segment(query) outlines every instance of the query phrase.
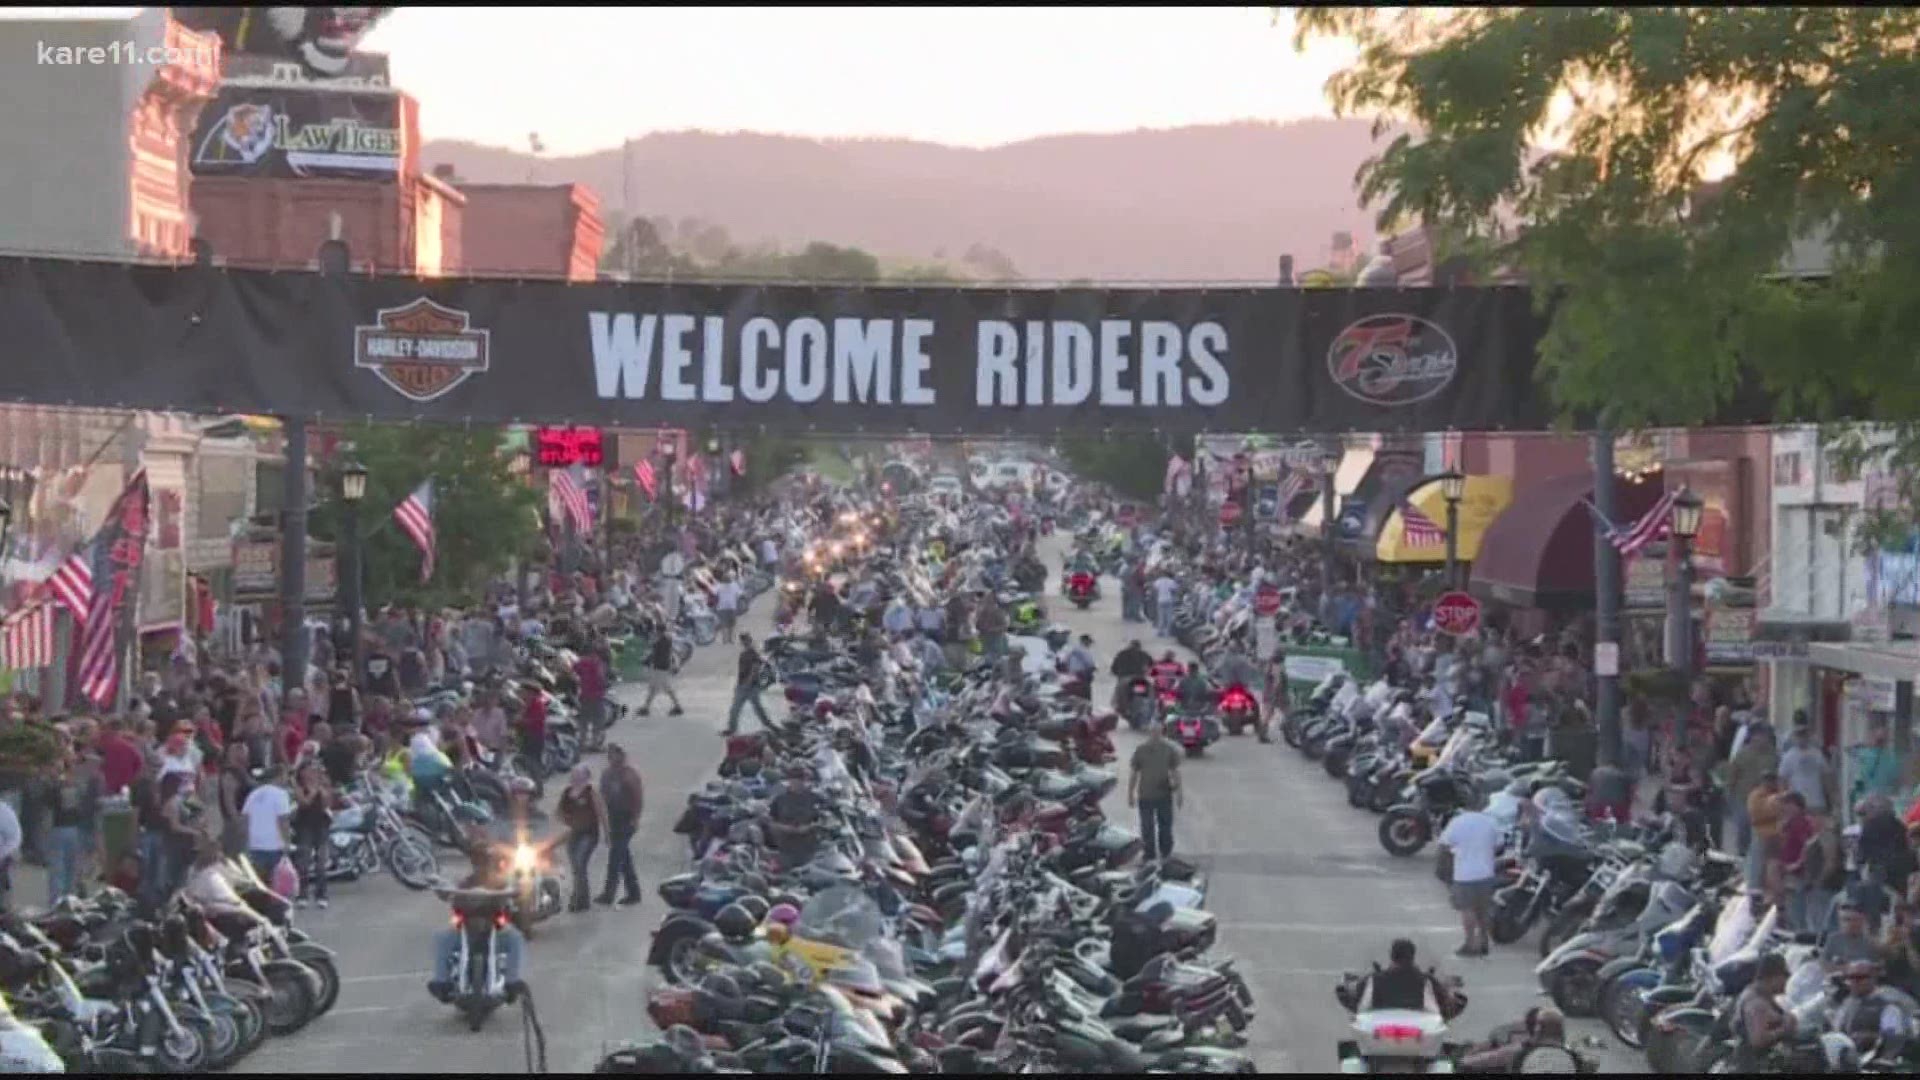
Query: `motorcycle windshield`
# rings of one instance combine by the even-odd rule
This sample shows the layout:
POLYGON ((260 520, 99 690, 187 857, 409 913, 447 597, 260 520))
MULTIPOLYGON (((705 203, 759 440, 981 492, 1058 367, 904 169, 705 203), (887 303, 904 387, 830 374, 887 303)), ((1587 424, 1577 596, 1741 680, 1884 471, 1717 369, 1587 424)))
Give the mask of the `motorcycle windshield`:
POLYGON ((840 946, 858 952, 885 934, 885 921, 878 904, 861 889, 850 885, 837 885, 817 894, 804 905, 793 931, 796 936, 840 946))

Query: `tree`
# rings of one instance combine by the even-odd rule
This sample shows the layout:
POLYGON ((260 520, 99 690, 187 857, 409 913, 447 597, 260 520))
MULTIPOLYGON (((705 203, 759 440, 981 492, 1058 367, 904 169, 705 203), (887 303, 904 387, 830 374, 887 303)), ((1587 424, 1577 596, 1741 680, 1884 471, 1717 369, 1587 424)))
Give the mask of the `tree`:
POLYGON ((1122 435, 1106 439, 1090 438, 1066 438, 1059 443, 1060 453, 1078 476, 1108 485, 1120 494, 1142 500, 1155 500, 1162 492, 1169 454, 1175 452, 1191 460, 1194 449, 1192 436, 1177 438, 1171 446, 1163 437, 1149 433, 1122 435))
MULTIPOLYGON (((498 431, 422 425, 353 425, 342 434, 350 452, 368 472, 367 490, 360 508, 360 529, 365 541, 365 598, 370 608, 387 602, 433 605, 468 602, 493 577, 507 570, 515 554, 531 554, 539 544, 535 493, 523 476, 513 474, 498 431), (392 509, 429 477, 434 480, 435 568, 431 581, 420 583, 420 552, 392 519, 392 509)), ((337 485, 326 484, 310 525, 320 539, 340 539, 342 518, 337 485)))
POLYGON ((1920 10, 1897 8, 1499 8, 1457 10, 1324 8, 1300 11, 1296 46, 1317 35, 1346 35, 1360 46, 1359 61, 1328 84, 1337 110, 1411 125, 1424 135, 1399 134, 1359 171, 1360 192, 1382 217, 1439 226, 1485 261, 1512 260, 1552 312, 1541 350, 1543 374, 1559 407, 1575 418, 1602 415, 1617 427, 1700 424, 1756 386, 1793 411, 1893 423, 1897 435, 1860 452, 1893 470, 1905 507, 1915 506, 1916 420, 1920 412, 1920 192, 1920 112, 1909 105, 1920 91, 1920 10), (1816 275, 1781 272, 1796 245, 1831 262, 1816 275))
POLYGON ((658 224, 644 216, 618 222, 610 231, 611 240, 603 249, 599 267, 603 271, 633 274, 636 279, 655 279, 687 277, 698 273, 698 267, 693 259, 672 249, 663 238, 658 224))

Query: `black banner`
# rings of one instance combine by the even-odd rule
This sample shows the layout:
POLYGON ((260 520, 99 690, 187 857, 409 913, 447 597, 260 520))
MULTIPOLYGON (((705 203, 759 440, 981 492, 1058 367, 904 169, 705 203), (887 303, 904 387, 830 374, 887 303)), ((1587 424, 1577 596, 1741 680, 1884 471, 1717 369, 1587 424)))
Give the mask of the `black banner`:
POLYGON ((586 284, 374 278, 22 259, 0 263, 0 334, 9 356, 0 366, 0 399, 55 404, 385 419, 988 435, 1160 431, 1406 431, 1545 427, 1552 416, 1533 376, 1539 323, 1524 289, 1004 289, 586 284))
POLYGON ((203 108, 190 143, 190 168, 194 175, 233 175, 287 178, 336 178, 396 180, 403 152, 399 97, 393 92, 320 89, 291 85, 282 87, 224 82, 213 101, 203 108))

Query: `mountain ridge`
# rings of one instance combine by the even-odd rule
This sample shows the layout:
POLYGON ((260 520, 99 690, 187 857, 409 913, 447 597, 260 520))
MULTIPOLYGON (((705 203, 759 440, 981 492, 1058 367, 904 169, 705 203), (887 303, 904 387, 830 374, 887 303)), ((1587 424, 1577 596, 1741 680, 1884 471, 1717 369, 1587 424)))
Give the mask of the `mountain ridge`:
POLYGON ((814 240, 857 246, 885 258, 936 259, 978 243, 1006 253, 1025 278, 1038 281, 1267 282, 1274 278, 1279 254, 1292 254, 1300 271, 1326 262, 1335 230, 1348 230, 1363 251, 1374 243, 1371 216, 1357 205, 1352 177, 1376 146, 1368 122, 1351 120, 1300 120, 1282 124, 1258 121, 1042 136, 990 147, 963 147, 902 138, 814 138, 754 132, 673 131, 632 139, 630 168, 622 169, 622 147, 561 158, 454 140, 429 140, 421 149, 426 166, 451 165, 460 180, 476 182, 580 182, 594 188, 608 217, 619 216, 629 178, 635 210, 650 217, 693 218, 723 226, 737 241, 795 247, 814 240))

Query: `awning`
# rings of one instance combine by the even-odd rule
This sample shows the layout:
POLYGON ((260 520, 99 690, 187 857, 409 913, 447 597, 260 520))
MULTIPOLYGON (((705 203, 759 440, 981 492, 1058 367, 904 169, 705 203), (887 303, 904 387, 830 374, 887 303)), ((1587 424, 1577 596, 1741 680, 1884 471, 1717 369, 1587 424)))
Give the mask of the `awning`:
MULTIPOLYGON (((1371 448, 1345 450, 1335 474, 1335 491, 1337 497, 1344 497, 1352 494, 1364 478, 1373 464, 1375 453, 1371 448)), ((1323 520, 1324 500, 1315 500, 1312 506, 1296 523, 1299 530, 1318 534, 1323 520)))
MULTIPOLYGON (((1501 476, 1470 475, 1466 477, 1458 512, 1457 559, 1471 563, 1477 558, 1485 532, 1512 502, 1512 478, 1501 476)), ((1376 545, 1376 558, 1383 563, 1406 564, 1445 564, 1446 545, 1410 547, 1405 544, 1405 531, 1397 502, 1383 526, 1376 545)), ((1428 478, 1410 492, 1407 500, 1443 528, 1446 523, 1446 501, 1442 485, 1428 478)))
MULTIPOLYGON (((1592 498, 1592 474, 1584 472, 1555 477, 1516 493, 1510 506, 1484 531, 1473 566, 1469 589, 1475 596, 1514 606, 1555 610, 1592 608, 1594 601, 1594 562, 1595 522, 1583 501, 1592 498)), ((1614 477, 1615 516, 1618 524, 1630 523, 1652 508, 1664 491, 1658 483, 1637 483, 1614 477)))
POLYGON ((1900 682, 1920 681, 1920 641, 1888 641, 1887 642, 1838 644, 1817 642, 1809 644, 1809 657, 1812 663, 1832 669, 1851 672, 1865 677, 1900 682))

